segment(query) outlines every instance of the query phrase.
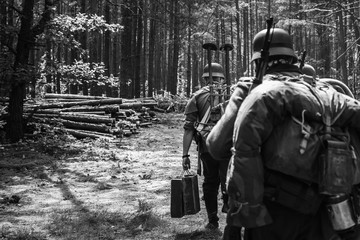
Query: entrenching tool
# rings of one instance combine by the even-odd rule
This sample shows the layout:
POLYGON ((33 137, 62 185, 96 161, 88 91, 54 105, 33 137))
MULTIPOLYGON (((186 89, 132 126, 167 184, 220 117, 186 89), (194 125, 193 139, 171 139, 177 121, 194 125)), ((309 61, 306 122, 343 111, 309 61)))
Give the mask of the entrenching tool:
POLYGON ((228 100, 230 97, 230 73, 229 56, 229 52, 233 50, 234 48, 234 46, 233 45, 229 43, 225 43, 220 47, 220 51, 221 50, 225 51, 225 61, 226 67, 225 65, 226 81, 226 96, 225 100, 228 100))
MULTIPOLYGON (((216 44, 212 43, 205 43, 201 46, 206 50, 207 50, 207 56, 209 71, 209 77, 210 87, 209 85, 210 91, 210 108, 211 110, 214 106, 213 88, 212 69, 211 64, 212 62, 211 51, 215 51, 218 49, 216 44)), ((200 144, 198 147, 198 161, 197 174, 200 175, 201 175, 202 170, 201 166, 200 149, 200 144)))
POLYGON ((209 69, 209 73, 210 91, 210 98, 211 108, 215 107, 214 106, 213 91, 213 83, 212 74, 211 61, 212 63, 211 52, 212 50, 215 51, 217 50, 217 48, 216 44, 212 43, 204 43, 202 47, 206 50, 207 50, 207 57, 209 69))

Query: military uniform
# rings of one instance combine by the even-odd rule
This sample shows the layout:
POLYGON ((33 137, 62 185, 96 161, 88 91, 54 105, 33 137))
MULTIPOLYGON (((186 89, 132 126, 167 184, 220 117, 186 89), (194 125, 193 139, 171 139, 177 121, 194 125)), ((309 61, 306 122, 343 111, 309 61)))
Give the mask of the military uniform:
MULTIPOLYGON (((320 177, 322 173, 319 166, 319 159, 325 148, 322 144, 324 129, 344 130, 349 127, 354 151, 352 171, 348 173, 355 175, 350 185, 359 186, 360 146, 359 136, 360 132, 360 101, 339 93, 327 83, 319 82, 312 84, 302 78, 300 69, 295 65, 297 58, 293 51, 291 38, 284 30, 275 28, 270 31, 272 35, 269 51, 269 61, 262 84, 254 87, 244 100, 242 95, 232 96, 229 105, 233 109, 227 108, 224 116, 214 128, 207 141, 211 154, 217 159, 226 159, 231 154, 227 175, 227 187, 230 209, 227 216, 227 225, 239 229, 245 227, 245 240, 278 240, 359 239, 358 226, 335 232, 328 215, 324 194, 320 194, 320 177)), ((254 38, 254 52, 252 61, 256 63, 258 72, 262 60, 261 55, 265 32, 261 31, 254 38)), ((225 234, 223 239, 230 239, 225 234)))
MULTIPOLYGON (((227 167, 227 163, 218 162, 210 155, 205 144, 199 135, 197 141, 201 141, 198 144, 198 149, 203 165, 203 170, 204 178, 203 187, 204 199, 209 221, 208 222, 218 226, 218 221, 219 219, 217 215, 218 203, 217 199, 218 195, 218 190, 221 182, 222 183, 221 188, 222 192, 225 192, 225 182, 227 167)), ((195 124, 203 118, 210 106, 210 91, 208 86, 197 91, 187 104, 185 110, 185 121, 184 128, 192 131, 196 133, 195 124)), ((208 122, 209 126, 210 125, 215 123, 208 122)))
MULTIPOLYGON (((301 138, 301 126, 293 118, 311 123, 314 129, 323 125, 323 104, 328 103, 331 110, 330 115, 335 119, 333 125, 337 127, 350 127, 360 134, 360 125, 356 122, 360 120, 360 103, 357 101, 337 92, 332 87, 321 85, 313 87, 303 81, 296 82, 288 81, 286 77, 281 81, 266 81, 251 92, 244 101, 239 110, 235 121, 234 132, 233 154, 230 163, 227 184, 229 194, 232 202, 230 217, 232 224, 245 227, 245 239, 339 239, 338 235, 332 229, 324 205, 323 196, 319 194, 318 187, 319 172, 317 168, 318 153, 320 148, 320 141, 313 141, 311 146, 308 146, 304 154, 299 154, 299 142, 301 138)), ((353 185, 359 184, 360 176, 356 175, 353 185)), ((356 167, 360 167, 359 157, 356 167)), ((359 174, 359 169, 356 169, 355 173, 359 174)))
MULTIPOLYGON (((203 134, 199 133, 196 127, 198 124, 202 124, 205 115, 209 114, 208 110, 211 110, 211 102, 210 98, 211 92, 209 86, 205 86, 193 94, 191 98, 188 102, 185 108, 184 141, 184 149, 185 157, 189 147, 188 144, 186 135, 191 134, 193 135, 198 145, 199 154, 202 162, 204 179, 203 184, 203 198, 205 203, 209 224, 207 224, 206 228, 214 229, 218 228, 218 199, 219 185, 222 193, 226 198, 226 189, 225 185, 227 166, 227 162, 218 162, 210 155, 206 146, 205 141, 207 135, 220 117, 219 112, 216 112, 217 117, 212 114, 203 126, 204 127, 203 134)), ((222 106, 218 98, 214 98, 213 101, 214 106, 222 106)), ((216 71, 213 75, 217 75, 216 71)))

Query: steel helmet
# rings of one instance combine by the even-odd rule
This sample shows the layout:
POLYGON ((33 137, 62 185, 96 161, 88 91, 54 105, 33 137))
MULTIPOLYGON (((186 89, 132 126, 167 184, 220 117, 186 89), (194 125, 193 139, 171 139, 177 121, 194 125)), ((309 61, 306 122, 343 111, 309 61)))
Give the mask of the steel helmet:
POLYGON ((303 68, 301 69, 302 73, 306 75, 311 76, 315 79, 316 77, 316 72, 314 67, 308 64, 304 64, 303 68))
MULTIPOLYGON (((295 63, 298 59, 293 49, 293 43, 291 37, 284 29, 278 28, 271 28, 270 31, 270 36, 269 34, 270 41, 269 56, 277 56, 275 55, 289 56, 293 58, 293 63, 295 63)), ((264 29, 256 34, 254 37, 253 42, 253 53, 251 61, 262 58, 261 57, 261 51, 264 46, 265 37, 266 35, 267 29, 264 29)))
MULTIPOLYGON (((216 63, 211 63, 212 78, 213 77, 220 77, 225 78, 224 73, 223 67, 220 64, 216 63)), ((209 77, 209 68, 208 63, 204 68, 202 77, 209 77)))

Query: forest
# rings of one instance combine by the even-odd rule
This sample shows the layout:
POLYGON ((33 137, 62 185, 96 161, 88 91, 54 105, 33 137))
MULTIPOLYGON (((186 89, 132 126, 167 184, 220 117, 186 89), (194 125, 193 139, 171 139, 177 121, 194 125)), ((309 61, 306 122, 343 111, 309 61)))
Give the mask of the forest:
POLYGON ((291 34, 297 54, 307 53, 305 61, 315 67, 318 77, 329 77, 341 80, 358 96, 358 87, 360 39, 360 1, 352 0, 337 1, 307 0, 126 0, 1 0, 0 5, 0 93, 1 100, 0 112, 9 115, 6 119, 0 119, 0 129, 6 128, 7 133, 11 132, 11 141, 16 142, 24 136, 23 102, 42 97, 46 93, 62 93, 127 98, 152 97, 158 95, 181 96, 188 97, 202 85, 201 78, 202 69, 207 62, 206 50, 202 47, 206 43, 213 43, 217 46, 212 55, 212 60, 225 66, 229 83, 235 83, 241 76, 254 76, 254 69, 250 61, 252 52, 251 48, 253 36, 259 31, 266 27, 266 19, 273 16, 275 26, 285 29, 291 34), (229 49, 223 46, 234 46, 229 49))

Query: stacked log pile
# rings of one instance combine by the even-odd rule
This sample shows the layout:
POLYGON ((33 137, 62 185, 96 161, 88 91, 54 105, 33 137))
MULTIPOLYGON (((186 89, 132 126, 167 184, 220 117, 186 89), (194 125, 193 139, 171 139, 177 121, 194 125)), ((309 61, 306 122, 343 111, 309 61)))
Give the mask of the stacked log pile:
POLYGON ((83 138, 87 137, 94 138, 113 138, 127 136, 138 133, 139 128, 148 126, 158 119, 153 111, 159 111, 158 104, 153 98, 128 99, 78 95, 68 94, 45 94, 44 101, 40 104, 26 104, 24 108, 25 117, 30 121, 38 123, 44 123, 56 125, 58 129, 61 129, 78 138, 83 138))

